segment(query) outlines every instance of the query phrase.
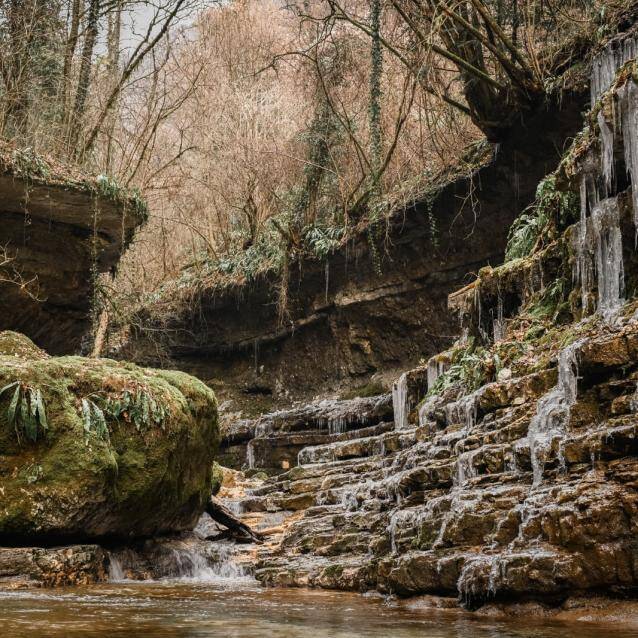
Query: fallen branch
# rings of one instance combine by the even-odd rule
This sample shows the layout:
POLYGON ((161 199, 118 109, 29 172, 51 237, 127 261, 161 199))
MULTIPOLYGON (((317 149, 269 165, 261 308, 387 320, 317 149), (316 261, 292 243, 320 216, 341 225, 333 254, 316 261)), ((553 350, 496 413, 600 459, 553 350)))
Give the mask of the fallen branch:
POLYGON ((206 512, 218 523, 229 529, 232 533, 237 534, 240 538, 250 538, 253 542, 262 543, 264 539, 262 535, 251 528, 240 520, 214 496, 211 495, 206 507, 206 512))

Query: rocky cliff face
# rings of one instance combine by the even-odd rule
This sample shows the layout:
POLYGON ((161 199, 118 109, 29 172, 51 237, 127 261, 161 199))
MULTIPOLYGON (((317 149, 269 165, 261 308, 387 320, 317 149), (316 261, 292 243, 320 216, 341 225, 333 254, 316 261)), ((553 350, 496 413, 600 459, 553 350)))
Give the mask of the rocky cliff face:
POLYGON ((299 410, 239 425, 248 447, 246 465, 273 471, 283 456, 263 451, 292 430, 309 437, 297 456, 297 465, 265 480, 255 480, 231 505, 271 537, 261 552, 256 575, 263 584, 380 591, 404 595, 431 594, 456 597, 473 609, 490 602, 532 598, 555 606, 575 593, 630 596, 638 583, 638 445, 636 440, 638 369, 638 264, 635 242, 638 214, 638 80, 634 40, 617 40, 594 63, 593 104, 586 126, 553 174, 543 181, 534 210, 516 232, 525 249, 501 267, 482 269, 474 282, 449 297, 451 310, 460 316, 464 335, 449 349, 433 357, 427 365, 400 376, 393 391, 393 416, 379 413, 375 421, 331 417, 349 414, 348 401, 309 407, 299 425, 299 410), (541 230, 529 241, 532 226, 541 230))
POLYGON ((0 330, 13 330, 26 334, 40 346, 55 354, 78 352, 91 324, 90 314, 96 275, 114 268, 122 252, 145 217, 145 207, 136 195, 126 192, 103 175, 96 179, 74 174, 32 153, 2 146, 0 150, 0 228, 0 291, 3 301, 0 311, 0 330))
MULTIPOLYGON (((532 201, 538 180, 555 166, 566 139, 578 131, 585 92, 567 92, 559 104, 547 105, 514 128, 505 143, 472 161, 483 165, 442 179, 430 198, 392 216, 378 245, 381 275, 376 271, 367 232, 360 233, 322 262, 306 260, 290 265, 288 319, 281 326, 276 308, 279 275, 270 272, 251 285, 199 291, 186 309, 178 309, 162 326, 170 338, 160 346, 176 365, 206 379, 222 379, 221 396, 231 387, 271 397, 280 403, 331 389, 365 385, 373 374, 408 367, 448 346, 458 332, 457 322, 447 308, 447 294, 466 283, 483 265, 501 263, 509 227, 520 211, 532 201), (433 230, 430 220, 437 219, 433 230)), ((129 344, 118 356, 148 362, 156 360, 158 347, 143 332, 135 334, 129 344)), ((167 310, 158 303, 140 322, 157 327, 158 315, 167 310)))

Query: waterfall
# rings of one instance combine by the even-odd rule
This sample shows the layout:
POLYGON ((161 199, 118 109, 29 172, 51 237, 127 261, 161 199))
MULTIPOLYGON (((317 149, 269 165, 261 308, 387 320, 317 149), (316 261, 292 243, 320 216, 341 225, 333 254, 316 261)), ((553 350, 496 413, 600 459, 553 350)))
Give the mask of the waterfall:
POLYGON ((398 430, 406 429, 408 426, 409 407, 408 402, 408 391, 407 374, 403 373, 393 385, 392 395, 395 429, 398 430))
POLYGON ((533 474, 533 485, 537 487, 541 482, 545 463, 555 440, 562 441, 569 418, 571 407, 575 402, 577 397, 577 354, 585 340, 580 340, 564 348, 559 355, 558 368, 558 384, 538 401, 536 413, 532 419, 528 431, 527 440, 529 445, 533 474))
POLYGON ((177 570, 176 578, 200 581, 213 581, 247 578, 247 573, 243 566, 233 560, 233 545, 220 544, 215 548, 219 549, 217 560, 211 564, 207 557, 192 549, 173 549, 177 570))

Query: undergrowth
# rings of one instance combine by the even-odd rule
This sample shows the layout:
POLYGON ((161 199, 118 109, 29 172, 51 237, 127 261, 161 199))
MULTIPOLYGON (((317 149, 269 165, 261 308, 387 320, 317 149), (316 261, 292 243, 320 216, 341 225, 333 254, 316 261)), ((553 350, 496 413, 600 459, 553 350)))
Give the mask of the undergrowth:
POLYGON ((578 199, 574 192, 558 190, 556 183, 556 174, 551 174, 540 182, 537 188, 535 202, 518 216, 512 225, 508 237, 505 258, 506 262, 527 256, 533 252, 539 245, 551 226, 553 222, 563 225, 575 215, 578 199))
POLYGON ((489 360, 487 351, 482 347, 475 345, 475 340, 470 338, 466 347, 455 350, 452 355, 450 368, 438 377, 436 381, 428 391, 428 396, 440 394, 452 386, 458 385, 467 393, 473 392, 486 383, 489 360))

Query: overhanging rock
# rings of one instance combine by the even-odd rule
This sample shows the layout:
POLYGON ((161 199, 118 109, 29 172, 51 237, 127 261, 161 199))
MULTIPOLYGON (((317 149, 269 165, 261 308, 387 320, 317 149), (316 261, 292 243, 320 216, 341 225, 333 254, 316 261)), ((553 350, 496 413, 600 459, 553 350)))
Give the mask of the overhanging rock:
POLYGON ((24 333, 42 347, 55 354, 77 352, 89 327, 95 275, 114 268, 137 227, 146 219, 146 207, 137 194, 124 189, 105 176, 89 177, 52 163, 28 150, 17 150, 3 144, 0 148, 0 250, 0 330, 10 329, 24 333))

